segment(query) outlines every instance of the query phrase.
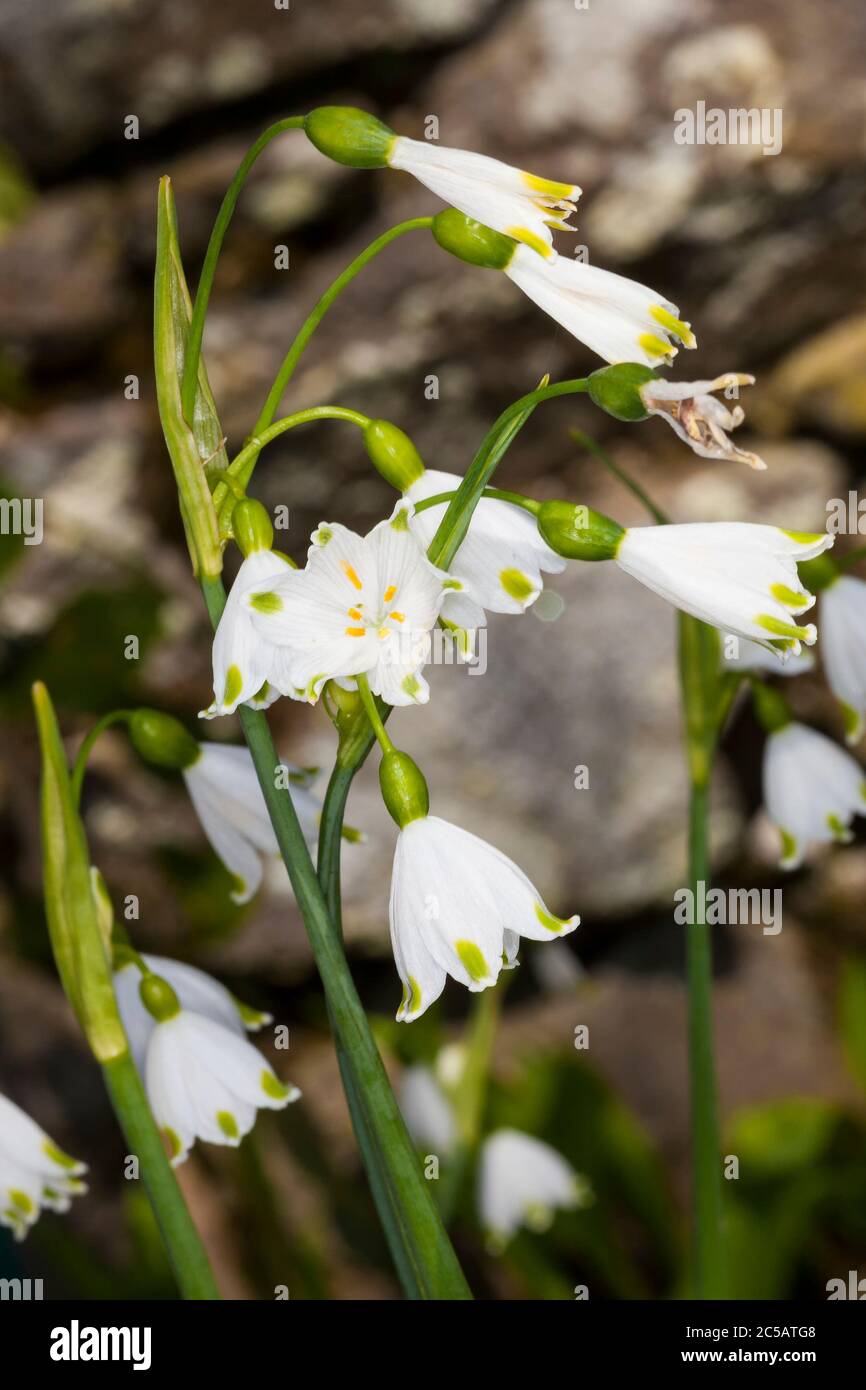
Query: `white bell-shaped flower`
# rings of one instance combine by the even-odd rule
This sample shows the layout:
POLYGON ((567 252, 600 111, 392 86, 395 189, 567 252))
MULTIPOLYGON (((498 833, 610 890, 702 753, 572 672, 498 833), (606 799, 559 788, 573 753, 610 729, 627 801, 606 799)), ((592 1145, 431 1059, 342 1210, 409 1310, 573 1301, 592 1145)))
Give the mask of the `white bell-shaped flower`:
POLYGON ((425 1147, 439 1155, 445 1155, 453 1149, 457 1141, 457 1127, 453 1108, 430 1069, 420 1064, 406 1068, 402 1076, 399 1091, 399 1104, 406 1126, 413 1141, 420 1147, 425 1147))
POLYGON ((726 433, 739 427, 746 416, 737 399, 740 386, 754 384, 754 376, 730 371, 714 379, 691 382, 673 382, 656 378, 639 387, 639 394, 648 413, 660 416, 670 424, 677 434, 699 456, 710 459, 744 462, 753 469, 762 470, 767 466, 758 455, 738 448, 726 433), (727 397, 735 400, 735 404, 730 408, 710 393, 723 390, 727 397))
POLYGON ((235 1147, 252 1128, 259 1108, 281 1109, 300 1097, 299 1089, 281 1082, 264 1056, 235 1029, 198 1012, 181 1007, 178 995, 164 977, 149 973, 140 979, 141 1000, 154 1019, 154 1027, 145 1051, 144 1080, 155 1122, 166 1140, 173 1165, 183 1162, 197 1137, 207 1142, 235 1147))
POLYGON ((482 1223, 492 1241, 501 1248, 522 1225, 539 1232, 549 1228, 558 1209, 569 1209, 586 1205, 590 1195, 587 1183, 563 1156, 545 1142, 515 1129, 504 1128, 491 1133, 481 1148, 478 1182, 478 1202, 482 1223))
POLYGON ((524 243, 542 256, 553 255, 551 228, 573 231, 568 221, 582 190, 576 185, 552 181, 518 169, 485 155, 399 136, 393 140, 388 155, 390 167, 408 172, 444 201, 484 225, 524 243))
POLYGON ((799 655, 802 641, 811 646, 817 638, 815 625, 797 625, 791 618, 811 608, 816 599, 803 586, 797 572, 797 562, 811 559, 833 544, 831 535, 789 532, 770 525, 718 522, 629 528, 619 540, 615 561, 626 572, 682 610, 729 633, 754 640, 777 652, 782 660, 789 651, 799 655))
MULTIPOLYGON (((247 902, 259 888, 262 877, 262 856, 279 856, 279 849, 252 759, 247 747, 206 742, 199 745, 199 757, 181 770, 196 812, 211 845, 235 880, 231 898, 238 903, 247 902)), ((320 803, 308 788, 309 774, 285 763, 288 789, 308 845, 313 849, 317 840, 320 803)))
POLYGON ((306 569, 288 572, 275 585, 270 608, 259 607, 254 616, 255 625, 265 640, 283 647, 297 696, 314 704, 327 680, 336 679, 352 687, 356 676, 366 674, 372 692, 394 706, 427 702, 430 690, 421 672, 430 654, 431 633, 446 594, 462 589, 460 581, 431 565, 409 525, 414 509, 410 501, 399 501, 392 515, 363 537, 336 523, 322 523, 313 535, 306 569))
POLYGON ((412 819, 400 830, 395 853, 390 900, 390 930, 395 961, 403 986, 403 998, 396 1016, 399 1021, 416 1020, 441 994, 448 974, 475 993, 495 983, 501 969, 514 965, 519 936, 547 942, 575 930, 579 923, 577 915, 563 920, 550 913, 533 884, 510 859, 478 837, 433 815, 412 819))
MULTIPOLYGON (((271 1021, 271 1016, 253 1009, 237 1000, 224 985, 201 969, 186 963, 150 954, 142 954, 141 958, 153 973, 168 981, 175 992, 182 1008, 209 1018, 243 1038, 247 1031, 257 1031, 271 1021)), ((144 1074, 147 1052, 156 1024, 155 1020, 143 1004, 140 994, 141 971, 133 958, 123 961, 123 948, 119 952, 121 962, 114 973, 114 989, 120 1014, 134 1060, 140 1072, 144 1074)))
POLYGON ((650 288, 622 276, 554 252, 546 261, 519 244, 504 272, 536 304, 567 331, 609 363, 636 362, 652 366, 670 362, 678 350, 676 342, 693 349, 697 343, 689 324, 678 318, 678 308, 650 288))
POLYGON ((86 1186, 80 1179, 87 1166, 64 1153, 36 1123, 10 1099, 0 1094, 0 1224, 10 1228, 17 1240, 22 1240, 37 1219, 43 1207, 59 1212, 68 1210, 73 1196, 86 1192, 86 1186))
POLYGON ((861 738, 866 720, 866 582, 842 573, 821 593, 820 612, 822 637, 821 655, 828 682, 834 695, 841 705, 847 741, 853 745, 861 738))
MULTIPOLYGON (((567 562, 555 553, 540 534, 535 518, 522 508, 506 501, 482 498, 473 513, 469 529, 450 566, 451 573, 463 583, 463 593, 447 593, 441 611, 441 619, 449 625, 470 630, 485 626, 484 610, 508 613, 522 613, 535 602, 543 588, 542 573, 561 573, 567 562)), ((415 504, 427 498, 457 490, 463 480, 459 475, 435 470, 427 470, 407 488, 406 496, 415 504)), ((446 511, 447 502, 415 513, 410 525, 426 551, 446 511)))
POLYGON ((256 708, 266 708, 282 694, 292 693, 284 651, 268 642, 266 637, 254 625, 252 615, 258 605, 269 605, 275 583, 291 566, 287 559, 271 549, 256 550, 244 559, 229 593, 214 639, 212 650, 214 701, 207 709, 200 711, 200 717, 208 719, 233 713, 241 702, 256 708))
POLYGON ((852 838, 849 828, 854 815, 866 815, 866 773, 857 761, 822 733, 793 721, 769 734, 765 746, 763 768, 764 798, 768 814, 779 830, 782 841, 781 867, 788 869, 798 867, 809 843, 846 842, 852 838))

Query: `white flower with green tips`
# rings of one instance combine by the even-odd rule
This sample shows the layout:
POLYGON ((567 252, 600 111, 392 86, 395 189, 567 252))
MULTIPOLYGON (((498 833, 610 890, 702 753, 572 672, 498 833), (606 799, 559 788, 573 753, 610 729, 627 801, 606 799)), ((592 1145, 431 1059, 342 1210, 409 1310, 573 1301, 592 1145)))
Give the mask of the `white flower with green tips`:
POLYGON ((22 1240, 38 1218, 43 1207, 61 1213, 69 1209, 72 1197, 84 1193, 87 1189, 80 1176, 86 1172, 86 1165, 65 1154, 28 1115, 8 1098, 0 1094, 0 1224, 10 1228, 17 1240, 22 1240))
POLYGON ((545 1142, 515 1129, 504 1128, 491 1133, 481 1148, 478 1181, 478 1202, 482 1223, 492 1244, 502 1248, 522 1225, 536 1231, 545 1231, 552 1224, 557 1210, 578 1208, 586 1205, 590 1199, 588 1184, 561 1154, 545 1142))
POLYGON ((431 634, 447 594, 462 590, 461 581, 430 564, 410 526, 414 509, 410 501, 399 501, 392 515, 363 537, 336 523, 322 523, 313 534, 306 569, 288 572, 275 583, 272 607, 254 612, 254 623, 264 639, 283 648, 297 698, 316 703, 325 682, 335 679, 353 689, 357 675, 366 675, 372 692, 394 706, 426 703, 430 690, 421 672, 430 654, 431 634))
MULTIPOLYGON (((202 1015, 243 1038, 247 1031, 255 1032, 272 1021, 270 1015, 251 1008, 237 1000, 224 985, 201 969, 186 963, 155 955, 143 954, 139 956, 151 972, 168 981, 177 996, 181 1008, 202 1015)), ((157 1023, 142 1001, 140 991, 141 972, 135 958, 121 947, 118 951, 117 967, 114 973, 114 990, 124 1028, 134 1060, 141 1074, 145 1071, 147 1052, 157 1023)))
MULTIPOLYGON (((484 610, 514 614, 523 612, 536 601, 543 588, 542 572, 557 574, 565 569, 567 562, 554 552, 539 533, 536 519, 522 508, 506 501, 482 498, 473 513, 469 529, 451 564, 451 573, 463 583, 463 592, 447 594, 441 610, 441 620, 449 627, 472 630, 485 625, 484 610)), ((424 499, 457 490, 463 480, 458 474, 426 469, 407 489, 406 496, 416 505, 424 499)), ((447 502, 415 513, 411 527, 426 551, 445 513, 447 502)))
POLYGON ((691 382, 673 382, 655 378, 641 385, 638 390, 645 409, 651 415, 658 415, 669 423, 678 435, 698 456, 709 459, 742 462, 756 470, 764 470, 767 466, 758 455, 738 448, 728 436, 728 432, 737 428, 744 422, 744 412, 738 401, 730 408, 711 394, 717 391, 738 392, 740 386, 754 384, 754 376, 730 371, 714 379, 691 382))
POLYGON ((536 304, 567 331, 609 363, 638 362, 652 367, 671 362, 678 350, 677 343, 689 349, 697 345, 689 324, 679 318, 677 307, 646 286, 622 276, 556 253, 545 261, 519 244, 504 269, 506 274, 536 304))
MULTIPOLYGON (((213 848, 232 876, 234 883, 231 896, 238 904, 248 902, 260 887, 263 873, 263 857, 279 858, 280 852, 250 751, 245 747, 209 742, 199 743, 197 757, 182 768, 184 780, 203 829, 213 848)), ((320 804, 309 788, 311 773, 288 764, 283 764, 290 794, 308 846, 313 849, 317 841, 320 804)))
POLYGON ((810 843, 847 842, 853 837, 849 828, 855 815, 866 815, 866 774, 858 762, 826 736, 795 721, 789 721, 767 736, 763 766, 764 799, 768 814, 779 830, 782 841, 781 868, 792 869, 800 864, 810 843))
POLYGON ((857 743, 862 736, 866 719, 866 583, 852 576, 841 574, 820 592, 820 613, 822 628, 821 656, 829 685, 842 710, 847 741, 851 744, 857 743))
POLYGON ((519 936, 548 942, 571 932, 580 924, 577 915, 563 920, 550 913, 533 884, 510 859, 478 837, 435 816, 424 815, 408 821, 400 831, 395 852, 390 900, 390 932, 396 966, 403 985, 403 998, 396 1016, 399 1021, 414 1021, 441 995, 448 974, 475 993, 495 984, 501 969, 515 964, 519 936))
POLYGON ((266 708, 282 695, 292 693, 283 650, 268 642, 265 634, 254 626, 252 615, 260 605, 266 612, 274 602, 273 593, 276 581, 292 568, 289 560, 271 549, 256 550, 244 559, 229 593, 214 638, 212 652, 214 699, 210 706, 199 713, 201 718, 209 719, 233 713, 239 704, 245 703, 254 708, 266 708))
POLYGON ((282 1109, 299 1098, 300 1090, 279 1080, 270 1064, 236 1027, 228 1025, 202 1013, 182 1007, 177 994, 165 976, 149 973, 140 978, 140 999, 155 1022, 145 1051, 143 1076, 154 1119, 167 1144, 173 1166, 184 1162, 196 1138, 211 1143, 236 1147, 253 1127, 258 1109, 282 1109))
POLYGON ((811 608, 815 601, 798 576, 797 563, 815 557, 834 543, 831 535, 790 532, 770 525, 721 522, 665 525, 630 528, 620 537, 615 550, 616 563, 626 572, 682 610, 726 632, 758 642, 785 660, 788 653, 799 654, 802 643, 813 645, 818 634, 813 624, 797 624, 795 617, 811 608))
POLYGON ((581 193, 579 186, 546 179, 508 165, 489 156, 397 135, 388 152, 387 161, 390 167, 408 172, 445 202, 488 227, 519 241, 543 257, 553 257, 551 228, 568 231, 574 231, 568 220, 581 193))

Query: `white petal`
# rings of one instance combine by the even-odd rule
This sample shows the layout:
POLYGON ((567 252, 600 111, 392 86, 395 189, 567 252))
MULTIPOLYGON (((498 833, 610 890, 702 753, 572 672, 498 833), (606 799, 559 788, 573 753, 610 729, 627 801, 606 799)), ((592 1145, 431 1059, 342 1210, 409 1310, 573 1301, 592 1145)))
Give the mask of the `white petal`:
POLYGON ((866 583, 854 577, 841 575, 822 593, 820 602, 821 630, 821 654, 829 685, 844 708, 848 743, 856 743, 862 735, 866 710, 866 583))
POLYGON ((507 1240, 522 1224, 539 1225, 546 1214, 550 1219, 557 1208, 570 1208, 581 1204, 581 1190, 579 1178, 572 1166, 559 1153, 546 1143, 514 1129, 500 1129, 491 1134, 483 1145, 480 1158, 478 1199, 482 1222, 487 1230, 502 1240, 507 1240))
MULTIPOLYGON (((490 611, 517 613, 525 611, 536 599, 543 586, 541 572, 560 573, 567 563, 551 549, 541 536, 534 518, 520 507, 495 499, 482 499, 476 508, 468 531, 450 567, 453 575, 463 581, 468 597, 490 611)), ((406 495, 414 502, 457 489, 462 480, 458 475, 428 469, 408 490, 406 495)), ((447 504, 439 504, 414 515, 411 526, 427 549, 446 511, 447 504)), ((449 596, 442 612, 451 618, 454 610, 449 596)))
POLYGON ((410 1136, 417 1145, 428 1147, 440 1154, 446 1154, 453 1149, 457 1138, 457 1127, 452 1107, 429 1069, 423 1066, 411 1066, 404 1071, 399 1088, 399 1105, 410 1136))
POLYGON ((792 722, 767 738, 764 754, 764 796, 768 814, 782 832, 784 840, 782 866, 788 868, 797 866, 809 843, 825 843, 842 838, 854 815, 866 813, 864 771, 857 762, 823 734, 796 722, 792 722))
POLYGON ((24 1168, 47 1180, 78 1176, 87 1171, 86 1165, 65 1155, 38 1124, 10 1099, 0 1094, 0 1154, 24 1168))
POLYGON ((273 552, 265 550, 254 552, 243 561, 228 596, 213 642, 214 703, 201 715, 208 718, 233 713, 239 703, 252 700, 267 681, 272 661, 272 649, 266 638, 253 623, 249 604, 252 599, 271 591, 276 580, 287 572, 287 562, 273 552))
POLYGON ((546 181, 483 155, 399 136, 393 143, 389 156, 390 166, 410 173, 439 197, 471 218, 504 234, 528 241, 545 255, 552 242, 550 224, 571 231, 567 219, 572 209, 571 202, 580 196, 579 186, 546 181))
POLYGON ((631 528, 622 537, 615 560, 621 568, 682 610, 735 635, 751 638, 768 646, 773 638, 788 637, 796 655, 799 651, 799 638, 811 645, 817 636, 814 625, 798 623, 795 616, 809 609, 815 601, 799 579, 795 562, 812 558, 833 543, 828 534, 803 538, 775 527, 745 523, 708 523, 631 528), (786 590, 798 596, 796 603, 783 601, 786 590))
MULTIPOLYGON (((673 335, 656 316, 660 313, 679 323, 677 307, 648 287, 613 273, 568 257, 555 255, 548 261, 536 256, 524 247, 518 247, 505 272, 531 300, 575 337, 608 362, 640 362, 655 366, 668 360, 677 352, 673 335), (666 346, 665 353, 654 351, 646 345, 654 340, 666 346)), ((695 340, 684 324, 685 346, 695 347, 695 340)))

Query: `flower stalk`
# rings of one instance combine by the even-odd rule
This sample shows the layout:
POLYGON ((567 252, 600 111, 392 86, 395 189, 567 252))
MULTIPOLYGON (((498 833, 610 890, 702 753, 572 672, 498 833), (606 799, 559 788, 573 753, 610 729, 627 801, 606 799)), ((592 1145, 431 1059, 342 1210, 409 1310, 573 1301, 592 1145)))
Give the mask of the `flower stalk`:
POLYGON ((45 904, 52 947, 60 978, 102 1072, 116 1114, 131 1152, 138 1158, 143 1181, 181 1293, 186 1299, 217 1299, 219 1295, 204 1249, 168 1161, 131 1054, 115 1000, 109 955, 93 885, 87 842, 76 804, 51 700, 44 685, 36 683, 33 696, 42 753, 42 822, 45 904))

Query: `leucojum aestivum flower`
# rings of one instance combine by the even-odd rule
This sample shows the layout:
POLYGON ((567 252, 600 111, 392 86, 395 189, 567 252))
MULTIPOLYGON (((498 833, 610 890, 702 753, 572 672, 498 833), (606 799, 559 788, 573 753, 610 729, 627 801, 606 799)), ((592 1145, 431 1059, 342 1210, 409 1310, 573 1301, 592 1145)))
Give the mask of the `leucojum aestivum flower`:
MULTIPOLYGON (((443 632, 462 656, 490 612, 520 619, 568 564, 612 564, 678 612, 691 798, 690 880, 707 878, 707 797, 714 754, 738 685, 749 683, 764 728, 766 807, 778 826, 782 864, 798 864, 813 842, 849 838, 852 816, 866 810, 860 765, 826 736, 797 723, 768 677, 802 666, 818 635, 810 616, 818 592, 826 634, 825 667, 851 742, 861 737, 866 713, 866 587, 830 560, 828 534, 737 519, 680 523, 650 505, 651 524, 627 527, 573 497, 541 500, 492 485, 509 447, 541 402, 578 392, 620 422, 662 418, 699 459, 764 467, 758 455, 732 442, 744 419, 738 393, 754 379, 739 370, 691 383, 663 376, 679 351, 698 348, 694 329, 664 293, 571 257, 553 241, 569 229, 580 189, 473 153, 407 138, 355 108, 323 107, 270 128, 241 167, 217 217, 194 303, 187 292, 170 181, 159 188, 155 293, 155 364, 159 409, 193 565, 213 626, 213 689, 201 700, 200 725, 151 709, 119 710, 96 723, 69 770, 47 690, 34 690, 44 761, 45 885, 49 924, 60 977, 103 1072, 120 1122, 135 1147, 181 1288, 187 1297, 216 1297, 212 1274, 172 1173, 197 1143, 237 1146, 264 1109, 285 1110, 300 1094, 268 1053, 269 1017, 237 1001, 219 981, 186 963, 144 952, 117 923, 106 885, 93 865, 79 809, 81 786, 94 740, 110 723, 123 728, 143 760, 182 777, 204 834, 228 872, 227 891, 239 905, 250 902, 279 858, 285 865, 318 970, 358 1141, 388 1245, 407 1296, 456 1299, 472 1297, 446 1231, 447 1204, 433 1202, 412 1139, 437 1145, 454 1181, 474 1181, 481 1227, 500 1249, 520 1226, 547 1227, 557 1211, 595 1200, 565 1154, 511 1126, 484 1133, 481 1116, 496 1002, 525 942, 559 942, 580 927, 573 903, 557 903, 496 845, 433 813, 424 762, 424 707, 433 697, 426 676, 435 637, 443 632), (590 374, 536 387, 504 409, 475 451, 426 463, 401 425, 328 402, 278 415, 302 350, 346 283, 409 231, 472 267, 501 273, 572 337, 577 358, 597 357, 590 374), (301 326, 244 445, 229 457, 200 350, 216 263, 235 203, 258 152, 287 129, 303 132, 323 156, 351 167, 399 171, 426 186, 446 206, 386 230, 334 283, 301 326), (381 795, 394 823, 392 883, 380 902, 389 915, 397 1021, 410 1025, 463 989, 487 1027, 469 1062, 452 1067, 446 1097, 422 1065, 402 1088, 407 1132, 341 944, 340 844, 361 837, 343 823, 353 777, 377 744, 381 795), (259 455, 287 430, 328 419, 356 430, 360 456, 395 490, 376 525, 364 532, 335 500, 309 537, 290 535, 293 556, 276 548, 272 518, 251 491, 259 455), (321 792, 313 773, 276 757, 265 712, 281 699, 324 709, 336 734, 333 771, 321 792), (409 710, 401 726, 413 752, 396 747, 385 726, 394 706, 409 710), (246 744, 227 741, 225 719, 237 716, 246 744)), ((698 920, 688 931, 691 1089, 703 1098, 693 1129, 693 1293, 708 1299, 725 1295, 718 1135, 710 1015, 710 944, 707 924, 698 920)), ((6 1220, 22 1235, 42 1205, 66 1206, 83 1166, 61 1154, 25 1116, 14 1118, 0 1149, 6 1220)))

